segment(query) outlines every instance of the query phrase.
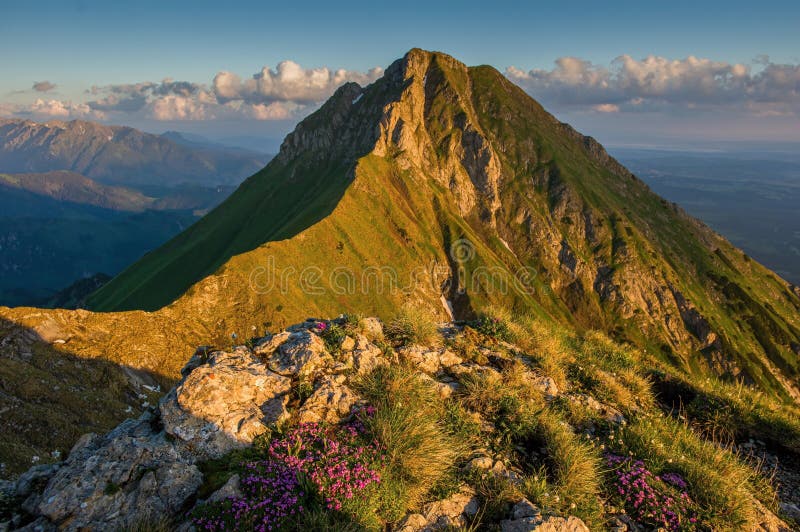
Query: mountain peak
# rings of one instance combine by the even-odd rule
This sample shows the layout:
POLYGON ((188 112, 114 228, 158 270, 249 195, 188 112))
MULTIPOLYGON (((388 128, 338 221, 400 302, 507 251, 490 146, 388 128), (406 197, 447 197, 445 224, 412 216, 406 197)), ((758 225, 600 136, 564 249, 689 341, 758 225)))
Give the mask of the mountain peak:
POLYGON ((443 53, 412 49, 371 85, 344 84, 321 108, 306 118, 286 138, 276 159, 244 184, 225 203, 164 248, 154 251, 94 295, 89 304, 102 310, 157 309, 173 302, 182 314, 227 316, 231 308, 246 322, 267 305, 280 307, 286 315, 308 311, 308 295, 299 288, 251 290, 252 274, 267 261, 281 259, 281 267, 301 272, 310 264, 329 274, 341 265, 357 280, 362 269, 390 270, 397 284, 411 276, 425 277, 406 289, 375 293, 370 285, 340 294, 332 277, 323 278, 314 302, 323 315, 348 303, 353 311, 376 313, 411 299, 442 315, 472 316, 486 303, 510 306, 588 329, 613 330, 618 339, 656 351, 669 363, 762 384, 785 395, 798 394, 794 382, 800 373, 800 363, 792 346, 800 345, 800 301, 777 276, 749 260, 726 240, 660 198, 614 159, 593 139, 558 121, 523 91, 490 66, 470 67, 443 53), (467 262, 451 250, 464 243, 467 262), (776 340, 764 337, 764 330, 781 331, 776 340))

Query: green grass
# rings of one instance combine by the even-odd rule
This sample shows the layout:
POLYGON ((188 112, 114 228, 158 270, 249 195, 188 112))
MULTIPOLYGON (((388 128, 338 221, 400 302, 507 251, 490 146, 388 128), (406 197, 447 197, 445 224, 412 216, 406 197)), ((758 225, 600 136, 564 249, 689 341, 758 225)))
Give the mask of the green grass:
POLYGON ((446 475, 465 450, 464 446, 448 428, 446 420, 448 412, 429 384, 422 380, 419 374, 410 368, 400 366, 378 367, 370 374, 356 383, 355 389, 376 409, 376 413, 368 422, 368 430, 381 443, 387 454, 389 467, 389 482, 397 486, 397 502, 403 509, 414 508, 423 500, 427 491, 446 475))
POLYGON ((406 346, 414 344, 427 345, 434 345, 440 342, 437 325, 433 315, 424 309, 407 304, 400 311, 387 325, 384 332, 390 341, 399 346, 406 346))
POLYGON ((758 514, 753 503, 754 496, 775 510, 775 491, 752 467, 712 441, 702 439, 684 423, 666 416, 652 415, 634 420, 615 434, 614 448, 624 455, 629 453, 643 460, 653 472, 674 471, 679 473, 688 481, 690 493, 701 509, 701 520, 714 529, 749 529, 757 523, 758 514))

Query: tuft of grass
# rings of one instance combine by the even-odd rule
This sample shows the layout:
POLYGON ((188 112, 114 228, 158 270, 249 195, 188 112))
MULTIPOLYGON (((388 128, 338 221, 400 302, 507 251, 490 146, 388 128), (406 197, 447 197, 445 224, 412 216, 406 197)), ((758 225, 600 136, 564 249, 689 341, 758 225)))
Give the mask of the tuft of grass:
POLYGON ((474 472, 470 480, 481 502, 480 510, 473 525, 479 529, 483 529, 482 525, 490 525, 507 518, 512 507, 521 497, 520 491, 511 481, 504 477, 488 474, 481 474, 474 472))
POLYGON ((402 346, 417 344, 432 346, 437 345, 442 342, 433 315, 420 308, 405 304, 398 315, 388 323, 385 329, 385 334, 395 345, 402 346))
POLYGON ((415 507, 422 499, 428 489, 439 481, 455 463, 466 447, 451 432, 446 421, 447 412, 435 391, 411 368, 400 366, 384 366, 378 368, 355 383, 355 388, 376 410, 373 416, 366 420, 368 430, 382 446, 387 457, 388 474, 383 477, 397 486, 397 503, 405 509, 415 507))
POLYGON ((620 454, 638 456, 656 474, 673 471, 683 475, 689 486, 689 493, 700 507, 700 520, 712 529, 752 529, 757 523, 759 514, 753 497, 758 498, 768 507, 775 509, 776 496, 774 490, 759 472, 716 442, 699 438, 688 423, 666 416, 655 415, 636 419, 610 436, 610 444, 620 454))
MULTIPOLYGON (((543 442, 546 455, 544 462, 544 469, 539 469, 532 477, 541 479, 544 472, 551 488, 550 497, 539 498, 538 502, 555 509, 560 513, 578 515, 593 529, 602 523, 603 507, 600 497, 603 477, 600 465, 600 458, 595 448, 589 443, 573 433, 572 429, 553 410, 548 410, 538 417, 537 424, 533 429, 536 439, 543 442)), ((534 501, 541 496, 541 480, 529 481, 525 484, 531 491, 525 494, 534 501)))
POLYGON ((336 354, 340 351, 342 343, 347 335, 346 327, 333 322, 329 323, 325 323, 324 328, 321 330, 320 335, 323 340, 328 351, 332 354, 336 354))
POLYGON ((513 336, 510 330, 506 319, 494 313, 481 313, 477 319, 468 323, 471 327, 487 337, 497 340, 508 341, 513 340, 513 336))
POLYGON ((488 363, 488 359, 479 349, 483 339, 477 331, 470 327, 465 327, 463 331, 446 340, 446 347, 465 360, 484 365, 488 363))

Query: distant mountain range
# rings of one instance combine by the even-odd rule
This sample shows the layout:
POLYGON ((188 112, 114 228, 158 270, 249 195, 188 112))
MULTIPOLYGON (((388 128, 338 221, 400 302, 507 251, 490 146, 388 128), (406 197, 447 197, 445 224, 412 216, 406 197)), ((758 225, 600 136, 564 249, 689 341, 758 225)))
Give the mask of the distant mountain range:
POLYGON ((238 184, 241 180, 262 168, 269 157, 262 153, 223 146, 192 145, 186 138, 177 139, 176 135, 152 135, 129 127, 109 126, 81 120, 38 123, 27 120, 9 119, 0 121, 0 173, 42 173, 61 170, 73 171, 106 184, 133 186, 157 185, 162 186, 173 186, 186 183, 209 186, 238 184))
POLYGON ((0 305, 43 305, 76 304, 81 298, 55 296, 56 292, 76 283, 80 287, 100 285, 83 282, 84 278, 97 274, 114 275, 191 224, 227 197, 242 180, 265 165, 270 156, 242 149, 191 141, 176 133, 158 137, 129 128, 106 126, 85 121, 36 123, 22 120, 1 120, 0 125, 0 305))
POLYGON ((24 209, 30 213, 31 203, 37 200, 33 197, 50 199, 60 202, 98 207, 112 210, 131 211, 141 211, 152 206, 155 200, 135 190, 126 188, 101 184, 85 176, 72 172, 62 170, 37 174, 0 174, 0 188, 3 198, 0 203, 6 203, 3 213, 6 217, 15 207, 24 209), (14 191, 27 192, 33 195, 28 202, 6 202, 8 198, 14 196, 14 191))

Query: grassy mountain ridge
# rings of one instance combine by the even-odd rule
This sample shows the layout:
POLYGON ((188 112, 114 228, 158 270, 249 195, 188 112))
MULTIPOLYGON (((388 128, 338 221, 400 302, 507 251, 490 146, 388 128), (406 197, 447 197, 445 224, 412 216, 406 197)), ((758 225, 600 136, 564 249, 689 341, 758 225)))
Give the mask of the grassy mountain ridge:
MULTIPOLYGON (((433 261, 449 270, 439 284, 457 277, 449 253, 452 242, 467 238, 475 252, 464 273, 494 265, 510 275, 523 266, 535 274, 534 293, 499 297, 480 285, 460 296, 465 316, 487 302, 530 308, 583 328, 610 329, 617 337, 651 349, 678 366, 748 379, 778 391, 797 378, 798 301, 785 282, 752 261, 711 230, 663 200, 606 153, 599 144, 558 121, 492 67, 468 68, 446 55, 415 51, 388 69, 385 78, 363 90, 346 86, 288 137, 278 158, 199 224, 127 270, 88 301, 97 310, 144 308, 151 310, 167 304, 195 282, 200 283, 174 304, 188 314, 198 313, 194 294, 223 287, 215 303, 205 296, 200 299, 226 316, 226 299, 237 302, 253 322, 266 305, 300 308, 295 300, 280 293, 256 294, 249 287, 248 275, 270 257, 300 272, 304 266, 393 267, 403 277, 418 264, 433 261), (335 199, 352 179, 334 210, 317 224, 307 223, 297 199, 308 193, 314 198, 323 182, 335 199), (783 385, 772 377, 777 368, 782 373, 783 385)), ((313 303, 328 311, 327 304, 379 307, 375 299, 396 302, 400 295, 335 297, 330 288, 313 303)), ((413 295, 440 309, 440 296, 455 300, 447 289, 427 286, 413 295)), ((319 211, 313 199, 307 206, 319 211)))
POLYGON ((63 202, 80 204, 115 210, 130 211, 141 211, 153 204, 154 200, 137 191, 125 188, 103 185, 89 178, 73 172, 62 170, 37 174, 0 174, 0 189, 13 188, 26 191, 63 202))

